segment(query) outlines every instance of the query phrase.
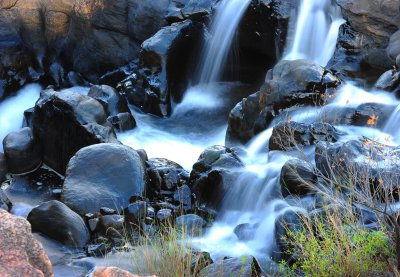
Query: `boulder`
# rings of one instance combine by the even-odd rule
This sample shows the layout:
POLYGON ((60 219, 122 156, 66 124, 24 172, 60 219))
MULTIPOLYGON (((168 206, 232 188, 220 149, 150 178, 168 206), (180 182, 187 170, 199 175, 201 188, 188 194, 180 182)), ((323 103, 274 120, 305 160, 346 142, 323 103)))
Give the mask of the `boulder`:
POLYGON ((200 271, 200 276, 205 277, 218 277, 241 276, 245 276, 254 277, 261 276, 262 271, 260 266, 258 262, 254 257, 250 256, 244 256, 242 257, 232 258, 228 258, 221 260, 215 262, 209 265, 200 271))
POLYGON ((190 174, 190 186, 199 204, 204 204, 209 207, 214 209, 218 208, 229 186, 234 184, 244 166, 240 159, 232 149, 221 146, 213 146, 206 149, 200 156, 197 162, 193 166, 193 168, 190 174))
POLYGON ((237 143, 246 143, 253 137, 260 132, 266 129, 274 117, 279 114, 284 110, 296 106, 307 106, 324 105, 334 96, 335 90, 341 83, 340 79, 324 68, 312 62, 304 60, 287 61, 283 60, 267 73, 265 82, 260 91, 239 102, 231 112, 228 119, 228 127, 226 141, 227 145, 233 145, 237 143))
POLYGON ((182 186, 177 188, 177 189, 173 196, 174 200, 175 203, 179 205, 185 210, 191 209, 192 207, 192 203, 191 198, 192 200, 192 194, 190 189, 189 186, 185 185, 182 186))
POLYGON ((137 202, 130 204, 129 204, 124 213, 125 216, 127 220, 128 221, 134 224, 138 224, 147 217, 147 203, 144 201, 137 201, 137 202))
POLYGON ((257 224, 244 223, 236 226, 234 230, 234 233, 240 241, 248 241, 254 239, 255 233, 258 226, 257 224))
MULTIPOLYGON (((400 30, 399 30, 395 32, 390 38, 389 44, 387 48, 387 52, 391 59, 396 60, 396 59, 400 54, 400 30)), ((400 3, 399 4, 400 6, 400 3)))
POLYGON ((171 224, 173 218, 173 214, 171 209, 161 209, 157 212, 156 217, 157 221, 161 224, 171 224))
POLYGON ((125 80, 121 82, 119 86, 128 97, 130 103, 139 107, 144 111, 160 116, 166 116, 171 114, 171 101, 180 102, 188 84, 191 72, 190 68, 194 67, 194 57, 193 52, 201 43, 201 36, 203 32, 203 25, 190 20, 186 20, 163 28, 152 37, 143 42, 140 53, 140 63, 137 71, 125 80))
POLYGON ((103 106, 107 116, 115 116, 121 113, 130 113, 130 111, 126 99, 121 95, 113 88, 109 86, 105 85, 96 85, 91 87, 88 93, 88 96, 93 98, 100 102, 103 106))
POLYGON ((207 223, 204 219, 197 215, 191 214, 187 214, 176 218, 176 225, 175 225, 177 230, 189 235, 193 236, 197 236, 202 235, 202 231, 204 227, 205 227, 207 223))
POLYGON ((296 147, 312 145, 320 141, 329 141, 336 142, 343 133, 336 130, 336 128, 329 124, 325 123, 317 123, 309 125, 301 123, 291 121, 289 122, 284 122, 280 123, 276 126, 273 129, 272 135, 269 141, 269 151, 278 150, 286 151, 296 147))
POLYGON ((397 69, 400 69, 400 53, 396 58, 396 65, 397 69))
MULTIPOLYGON (((141 277, 138 275, 136 275, 129 272, 116 267, 102 267, 96 266, 98 267, 95 267, 91 275, 91 276, 96 277, 141 277)), ((147 277, 157 277, 154 275, 150 276, 147 277)))
POLYGON ((7 171, 8 173, 8 168, 5 155, 1 152, 0 153, 0 185, 5 179, 7 171))
POLYGON ((101 217, 100 217, 99 221, 98 230, 105 236, 111 239, 118 239, 116 240, 123 238, 123 236, 128 235, 126 234, 126 230, 124 227, 125 221, 124 216, 120 215, 106 215, 101 217))
POLYGON ((17 276, 50 277, 54 276, 53 272, 52 265, 42 246, 32 235, 30 225, 24 218, 14 216, 0 208, 0 275, 5 276, 17 276))
POLYGON ((52 200, 44 203, 32 209, 27 218, 30 223, 31 223, 33 231, 43 233, 49 237, 69 246, 80 248, 83 248, 88 242, 90 237, 89 232, 82 218, 64 204, 56 200, 52 200))
POLYGON ((282 168, 280 177, 281 189, 283 197, 290 195, 297 195, 301 196, 307 194, 312 191, 312 187, 315 186, 318 180, 315 170, 311 164, 306 162, 306 161, 296 159, 287 161, 282 168))
POLYGON ((31 128, 26 127, 11 133, 6 136, 3 141, 3 145, 4 153, 6 157, 8 166, 8 172, 15 174, 20 174, 27 173, 36 169, 41 165, 42 161, 42 153, 40 145, 33 135, 31 128))
POLYGON ((64 174, 68 163, 72 156, 81 148, 94 144, 109 142, 113 142, 118 143, 113 129, 106 120, 106 115, 103 106, 93 98, 69 91, 65 91, 57 92, 50 89, 41 92, 40 98, 36 104, 33 117, 33 130, 35 138, 40 141, 43 151, 43 158, 44 162, 59 173, 64 174))
POLYGON ((400 91, 400 72, 392 69, 387 71, 381 75, 375 84, 375 87, 378 89, 384 90, 397 93, 400 91))
POLYGON ((107 118, 108 121, 114 128, 116 130, 119 132, 122 132, 134 129, 136 126, 136 121, 133 116, 130 112, 125 112, 127 113, 120 113, 114 116, 111 116, 107 118))
POLYGON ((129 206, 129 201, 132 196, 142 196, 145 188, 145 169, 138 153, 132 149, 126 146, 106 143, 107 144, 99 144, 86 147, 77 152, 75 156, 70 160, 67 170, 61 198, 64 203, 80 215, 84 215, 88 213, 96 213, 102 207, 107 207, 120 211, 129 206))

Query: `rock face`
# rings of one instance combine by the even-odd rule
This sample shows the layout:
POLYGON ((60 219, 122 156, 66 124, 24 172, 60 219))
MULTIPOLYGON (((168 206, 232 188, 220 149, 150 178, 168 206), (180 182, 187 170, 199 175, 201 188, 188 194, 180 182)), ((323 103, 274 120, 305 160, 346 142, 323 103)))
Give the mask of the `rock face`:
POLYGON ((127 96, 130 102, 139 107, 144 111, 160 116, 165 116, 170 114, 171 110, 171 100, 178 102, 181 100, 184 92, 192 75, 190 69, 195 66, 193 51, 201 45, 201 39, 203 32, 203 25, 197 22, 186 20, 163 28, 152 37, 143 42, 140 53, 140 59, 139 66, 136 72, 127 79, 121 82, 120 86, 127 96))
POLYGON ((42 155, 41 148, 38 142, 34 137, 31 128, 27 127, 11 133, 6 136, 3 141, 3 147, 7 161, 9 171, 14 174, 18 174, 27 173, 37 168, 41 165, 42 161, 42 155))
POLYGON ((64 244, 74 247, 81 248, 85 246, 89 240, 89 232, 82 218, 64 204, 53 199, 52 201, 46 202, 35 208, 30 212, 27 219, 31 223, 33 231, 40 232, 64 244))
POLYGON ((1 209, 0 210, 0 275, 5 276, 17 276, 50 277, 54 276, 51 263, 42 246, 32 235, 29 223, 24 219, 20 217, 16 217, 1 209))
POLYGON ((50 89, 41 92, 41 96, 36 104, 33 117, 33 126, 34 136, 40 141, 43 151, 43 159, 45 163, 60 173, 63 174, 70 159, 79 149, 94 144, 108 142, 113 142, 118 143, 113 129, 106 120, 106 116, 102 105, 94 99, 74 92, 56 92, 50 89))
POLYGON ((228 188, 228 184, 234 184, 235 180, 236 180, 241 169, 243 169, 243 164, 232 149, 221 146, 213 146, 206 149, 200 156, 197 162, 193 165, 193 169, 190 175, 190 182, 192 191, 194 192, 200 204, 204 204, 209 207, 214 209, 218 208, 228 188))
POLYGON ((250 140, 253 136, 266 129, 273 117, 279 114, 282 110, 290 108, 294 106, 312 106, 325 104, 332 96, 335 92, 335 88, 339 86, 341 81, 331 73, 322 67, 309 61, 303 60, 298 60, 294 61, 281 61, 271 70, 267 74, 265 83, 259 92, 255 93, 236 105, 229 115, 226 143, 230 145, 237 143, 245 143, 250 140))
POLYGON ((145 169, 138 153, 132 149, 126 146, 114 144, 98 144, 92 146, 86 147, 77 152, 75 156, 69 162, 61 198, 64 203, 80 215, 84 215, 88 213, 96 213, 100 208, 105 207, 121 211, 121 209, 128 207, 131 196, 142 196, 145 188, 145 169))

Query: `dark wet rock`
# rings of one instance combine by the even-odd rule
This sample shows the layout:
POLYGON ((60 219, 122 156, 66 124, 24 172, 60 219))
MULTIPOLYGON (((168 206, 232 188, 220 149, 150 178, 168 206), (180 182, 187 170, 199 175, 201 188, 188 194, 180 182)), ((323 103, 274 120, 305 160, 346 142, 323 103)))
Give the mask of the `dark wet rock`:
POLYGON ((99 222, 99 218, 92 218, 88 220, 88 224, 89 230, 92 232, 94 232, 98 231, 99 222))
POLYGON ((177 187, 185 184, 189 179, 189 173, 183 169, 180 165, 172 161, 162 158, 154 158, 149 160, 147 163, 149 178, 149 183, 150 189, 153 193, 157 195, 161 193, 161 190, 175 191, 177 187))
POLYGON ((103 106, 107 116, 115 116, 121 113, 130 113, 126 99, 121 95, 113 88, 109 86, 105 85, 100 86, 96 85, 91 87, 88 93, 88 96, 93 98, 100 102, 103 106))
POLYGON ((173 216, 173 214, 171 209, 162 209, 157 212, 156 218, 159 223, 164 224, 170 222, 172 222, 173 216))
POLYGON ((28 214, 28 221, 31 223, 33 231, 40 232, 62 243, 73 247, 82 248, 89 242, 89 232, 82 218, 61 202, 54 200, 52 201, 46 202, 35 208, 28 214))
POLYGON ((177 189, 173 196, 174 200, 174 202, 182 206, 183 206, 183 208, 191 209, 192 204, 191 197, 192 199, 192 194, 190 189, 187 185, 183 185, 183 186, 177 188, 177 189))
POLYGON ((6 211, 10 212, 12 208, 12 204, 8 197, 3 190, 3 189, 0 188, 0 209, 6 210, 6 211))
POLYGON ((215 2, 218 1, 213 0, 189 1, 191 0, 178 0, 180 1, 175 1, 171 3, 168 9, 168 13, 165 19, 170 23, 179 22, 188 19, 204 21, 206 17, 212 13, 212 9, 215 2))
POLYGON ((22 127, 25 128, 23 127, 28 127, 32 128, 33 127, 32 125, 32 121, 34 110, 34 108, 30 108, 24 111, 24 115, 22 127))
POLYGON ((5 179, 6 175, 8 171, 8 168, 6 159, 5 155, 1 152, 0 153, 0 185, 5 179))
POLYGON ((136 121, 133 116, 130 112, 125 112, 127 113, 120 113, 114 116, 111 116, 107 118, 108 122, 113 126, 116 131, 122 132, 134 129, 136 126, 136 121))
POLYGON ((145 174, 144 167, 140 158, 136 151, 126 146, 115 144, 98 144, 81 149, 69 162, 62 194, 62 201, 79 214, 83 215, 90 212, 95 214, 102 206, 120 211, 128 206, 131 196, 144 194, 145 174))
POLYGON ((138 70, 120 84, 121 89, 127 96, 130 102, 139 107, 145 112, 151 113, 160 116, 165 116, 170 114, 171 110, 170 101, 180 102, 184 92, 188 84, 190 68, 194 65, 193 49, 200 45, 200 40, 203 30, 203 25, 190 20, 186 20, 163 28, 152 37, 143 42, 140 54, 140 61, 138 70))
POLYGON ((205 227, 207 223, 204 219, 197 215, 191 214, 187 214, 176 218, 176 225, 175 225, 178 231, 181 231, 186 234, 193 236, 198 236, 202 234, 203 227, 205 227))
POLYGON ((400 90, 400 72, 396 70, 388 70, 390 71, 386 71, 383 75, 382 74, 375 84, 376 89, 380 89, 384 90, 398 93, 400 90))
POLYGON ((397 64, 397 58, 400 54, 400 30, 399 30, 395 32, 390 38, 389 44, 387 48, 387 52, 391 59, 395 60, 397 64))
POLYGON ((266 129, 276 115, 280 114, 284 110, 296 106, 309 106, 324 105, 335 95, 335 90, 342 82, 330 72, 318 65, 309 61, 302 60, 288 61, 285 60, 280 62, 272 69, 267 73, 266 80, 260 91, 250 96, 246 99, 236 105, 229 115, 226 142, 229 145, 247 142, 258 133, 266 129))
POLYGON ((36 169, 41 165, 42 161, 42 153, 40 145, 34 136, 30 127, 26 127, 14 132, 9 134, 4 138, 3 143, 4 153, 7 160, 8 168, 9 171, 14 174, 20 174, 27 173, 36 169))
POLYGON ((217 261, 201 270, 200 276, 209 277, 214 277, 221 276, 225 277, 234 276, 245 276, 254 277, 261 276, 261 268, 258 262, 254 257, 250 256, 242 256, 244 257, 232 258, 228 258, 221 260, 217 261))
POLYGON ((40 242, 35 239, 31 232, 31 227, 28 221, 21 217, 14 216, 2 209, 0 209, 0 276, 16 276, 53 277, 54 275, 52 265, 40 242))
MULTIPOLYGON (((128 205, 126 209, 124 214, 128 222, 135 223, 133 224, 138 224, 147 217, 147 203, 144 201, 139 201, 128 205)), ((153 217, 154 215, 154 209, 153 211, 153 217)))
POLYGON ((101 207, 99 211, 101 215, 112 215, 117 214, 117 211, 114 209, 107 207, 101 207))
POLYGON ((204 204, 211 208, 218 208, 228 188, 228 186, 234 184, 234 183, 244 166, 238 157, 232 149, 221 146, 213 146, 206 149, 200 156, 197 162, 193 166, 190 176, 190 187, 195 195, 199 204, 204 204))
POLYGON ((341 181, 347 184, 351 182, 363 189, 369 189, 378 196, 383 196, 383 193, 388 193, 396 199, 398 199, 399 176, 397 172, 400 149, 396 147, 384 145, 367 138, 362 138, 358 140, 352 140, 344 142, 331 143, 321 142, 317 144, 315 156, 316 166, 320 173, 329 178, 335 177, 339 186, 341 181))
POLYGON ((79 150, 84 147, 94 144, 109 142, 118 143, 113 129, 107 121, 103 106, 99 102, 92 98, 71 91, 57 92, 50 90, 41 91, 41 96, 36 104, 33 119, 33 129, 35 138, 40 141, 43 150, 44 158, 44 162, 58 172, 63 174, 71 157, 79 150))
POLYGON ((110 251, 110 247, 105 244, 106 243, 101 243, 99 244, 93 244, 89 245, 87 249, 87 253, 89 257, 95 257, 104 258, 109 251, 110 251))
POLYGON ((289 195, 304 195, 309 193, 316 184, 318 180, 315 170, 311 164, 306 162, 306 161, 296 159, 286 162, 281 171, 280 179, 282 194, 285 197, 289 195))
POLYGON ((400 54, 399 54, 396 59, 396 65, 397 69, 400 69, 400 54))
POLYGON ((125 221, 124 216, 120 215, 108 215, 100 217, 99 221, 98 230, 107 237, 110 238, 122 238, 126 233, 124 227, 125 221))
POLYGON ((235 227, 234 232, 238 239, 242 241, 248 241, 253 239, 256 231, 256 227, 254 224, 246 223, 242 223, 244 224, 239 224, 239 225, 235 227))
POLYGON ((275 236, 276 244, 275 248, 272 253, 272 259, 277 262, 284 260, 290 263, 292 257, 291 256, 289 246, 286 239, 289 231, 294 232, 300 230, 301 226, 300 215, 293 211, 290 210, 285 212, 281 215, 275 220, 275 236))
POLYGON ((288 150, 294 147, 302 146, 306 146, 314 144, 320 141, 327 141, 336 142, 343 133, 337 130, 332 125, 325 123, 317 123, 309 125, 301 123, 294 122, 290 121, 292 122, 281 123, 274 127, 273 132, 271 138, 269 142, 269 150, 288 150))

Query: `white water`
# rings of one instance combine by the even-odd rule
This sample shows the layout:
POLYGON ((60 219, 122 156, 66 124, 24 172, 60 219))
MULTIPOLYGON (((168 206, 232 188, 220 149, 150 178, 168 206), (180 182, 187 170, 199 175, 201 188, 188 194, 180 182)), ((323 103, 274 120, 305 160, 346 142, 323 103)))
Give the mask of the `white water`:
POLYGON ((9 133, 17 130, 22 127, 24 112, 27 109, 34 107, 35 103, 39 97, 41 87, 36 84, 31 84, 26 86, 19 91, 16 96, 10 97, 0 103, 0 151, 3 151, 3 146, 2 142, 5 136, 9 133))
POLYGON ((220 81, 221 73, 223 69, 239 24, 244 13, 252 0, 223 0, 217 8, 215 17, 212 24, 211 31, 211 38, 207 43, 203 50, 201 58, 202 63, 199 84, 208 84, 220 81))
POLYGON ((286 60, 306 59, 311 60, 323 66, 327 65, 335 50, 340 25, 344 23, 344 21, 341 16, 340 8, 330 0, 301 0, 300 8, 297 14, 295 28, 294 38, 288 40, 289 44, 287 48, 287 52, 284 58, 286 60))

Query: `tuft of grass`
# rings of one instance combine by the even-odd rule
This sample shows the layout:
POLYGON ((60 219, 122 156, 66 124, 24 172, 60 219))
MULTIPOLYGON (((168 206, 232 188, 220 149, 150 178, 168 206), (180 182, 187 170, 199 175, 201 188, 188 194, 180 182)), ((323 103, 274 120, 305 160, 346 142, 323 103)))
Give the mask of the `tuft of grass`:
POLYGON ((301 218, 301 228, 295 231, 287 230, 286 235, 284 239, 288 246, 288 252, 297 260, 291 265, 284 261, 280 262, 280 267, 282 275, 287 276, 296 276, 300 273, 305 276, 319 277, 338 276, 369 276, 373 273, 381 277, 384 273, 396 271, 391 266, 389 261, 395 256, 395 248, 391 244, 385 229, 375 230, 369 230, 359 226, 350 210, 346 209, 327 209, 321 214, 313 216, 301 218))

